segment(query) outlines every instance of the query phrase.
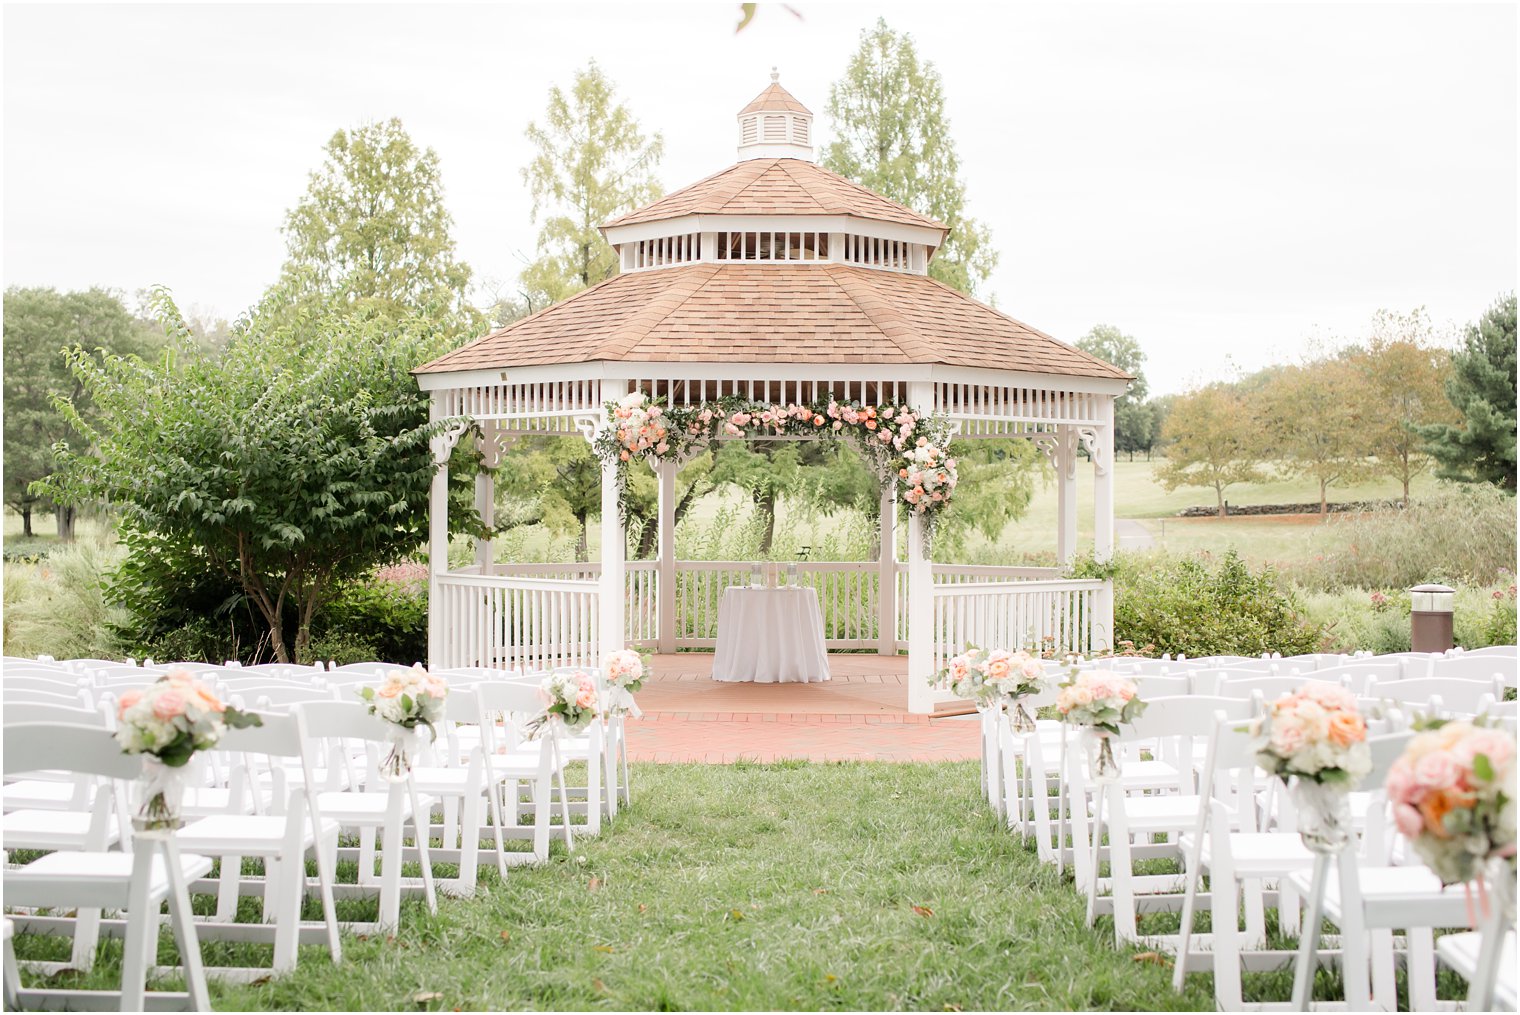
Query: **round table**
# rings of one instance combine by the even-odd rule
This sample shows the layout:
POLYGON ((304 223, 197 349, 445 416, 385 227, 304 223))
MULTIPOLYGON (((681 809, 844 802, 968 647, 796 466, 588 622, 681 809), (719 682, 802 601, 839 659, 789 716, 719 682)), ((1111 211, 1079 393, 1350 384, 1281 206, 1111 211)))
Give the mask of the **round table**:
POLYGON ((728 682, 810 682, 830 680, 820 607, 815 590, 810 587, 730 587, 724 592, 719 609, 717 644, 713 667, 713 679, 728 682))

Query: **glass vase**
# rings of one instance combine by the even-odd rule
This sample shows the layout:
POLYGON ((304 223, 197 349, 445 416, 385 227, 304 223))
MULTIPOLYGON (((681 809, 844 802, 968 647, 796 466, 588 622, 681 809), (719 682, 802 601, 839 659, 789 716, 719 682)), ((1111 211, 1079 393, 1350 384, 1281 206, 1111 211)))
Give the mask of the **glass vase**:
POLYGON ((1324 783, 1295 777, 1291 787, 1300 837, 1306 847, 1313 852, 1323 854, 1338 853, 1349 844, 1352 832, 1349 787, 1343 783, 1324 783))
POLYGON ((1017 699, 1008 713, 1008 718, 1011 732, 1019 736, 1027 736, 1033 734, 1037 728, 1034 720, 1024 706, 1022 699, 1017 699))
POLYGON ((182 824, 182 808, 187 766, 171 766, 150 755, 144 755, 140 805, 133 822, 134 828, 140 832, 165 832, 177 830, 182 824))
POLYGON ((1096 783, 1109 783, 1119 780, 1121 773, 1121 769, 1114 753, 1111 738, 1106 732, 1093 732, 1097 742, 1091 768, 1092 778, 1096 783))
POLYGON ((413 755, 417 748, 417 739, 415 730, 398 727, 390 733, 391 748, 378 769, 381 780, 390 783, 404 782, 410 778, 413 765, 413 755))

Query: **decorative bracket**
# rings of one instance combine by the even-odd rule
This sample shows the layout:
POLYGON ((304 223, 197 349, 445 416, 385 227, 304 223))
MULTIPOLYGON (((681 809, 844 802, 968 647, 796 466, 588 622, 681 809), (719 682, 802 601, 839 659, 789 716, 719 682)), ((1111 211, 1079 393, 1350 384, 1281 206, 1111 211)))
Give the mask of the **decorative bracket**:
POLYGON ((594 444, 595 440, 605 423, 605 411, 578 413, 571 417, 573 423, 587 442, 594 444))
POLYGON ((489 428, 483 427, 481 435, 477 439, 477 447, 482 457, 482 467, 491 470, 499 468, 507 452, 517 443, 519 435, 503 432, 493 425, 489 428))
POLYGON ((1051 463, 1058 476, 1063 476, 1068 480, 1075 480, 1078 439, 1077 433, 1070 427, 1063 426, 1055 431, 1038 433, 1030 438, 1035 446, 1040 449, 1051 463))
POLYGON ((446 464, 455 446, 472 425, 470 417, 453 417, 445 422, 444 428, 431 438, 430 445, 435 465, 441 466, 446 464))
POLYGON ((1080 427, 1076 432, 1082 446, 1086 449, 1098 475, 1106 475, 1109 468, 1109 449, 1104 441, 1099 438, 1106 432, 1094 427, 1080 427))

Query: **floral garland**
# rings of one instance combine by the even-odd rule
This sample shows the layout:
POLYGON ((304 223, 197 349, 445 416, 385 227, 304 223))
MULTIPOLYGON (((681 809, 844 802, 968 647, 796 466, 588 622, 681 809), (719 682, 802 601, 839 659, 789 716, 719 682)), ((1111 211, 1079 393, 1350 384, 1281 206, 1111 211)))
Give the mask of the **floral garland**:
POLYGON ((929 522, 949 504, 958 480, 957 461, 948 454, 952 428, 946 420, 926 416, 909 406, 890 402, 873 405, 824 399, 809 403, 770 404, 731 396, 694 406, 670 408, 661 400, 636 392, 606 406, 609 424, 598 433, 593 446, 600 459, 617 464, 620 496, 625 493, 627 468, 638 460, 655 466, 703 449, 720 438, 758 438, 803 435, 850 442, 858 448, 872 466, 884 488, 895 482, 899 501, 929 522))

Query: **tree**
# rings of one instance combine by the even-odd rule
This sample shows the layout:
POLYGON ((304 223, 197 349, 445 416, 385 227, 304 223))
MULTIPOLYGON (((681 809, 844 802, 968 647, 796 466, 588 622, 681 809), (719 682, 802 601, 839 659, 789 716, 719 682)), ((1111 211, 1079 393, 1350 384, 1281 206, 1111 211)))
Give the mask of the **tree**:
POLYGON ((661 136, 646 137, 629 108, 617 99, 614 85, 594 62, 577 72, 569 94, 557 86, 551 88, 544 121, 530 123, 525 133, 537 153, 521 174, 533 197, 533 221, 541 222, 536 259, 524 269, 520 280, 525 302, 536 308, 555 302, 617 274, 616 254, 598 231, 600 224, 660 197, 661 190, 653 175, 664 150, 661 136))
POLYGON ((307 192, 288 214, 284 228, 288 255, 282 278, 283 286, 319 303, 331 303, 340 296, 347 305, 400 320, 424 311, 454 331, 473 332, 483 322, 466 300, 472 270, 455 257, 451 215, 446 211, 438 157, 432 149, 419 149, 397 118, 336 132, 324 148, 325 162, 310 175, 307 192))
POLYGON ((1289 474, 1309 476, 1317 482, 1320 496, 1320 514, 1328 514, 1328 489, 1333 484, 1361 479, 1371 470, 1369 436, 1364 425, 1369 397, 1366 379, 1349 357, 1326 358, 1301 366, 1290 366, 1275 372, 1257 397, 1263 431, 1271 436, 1273 456, 1289 474))
POLYGON ((996 544, 1009 523, 1023 516, 1033 498, 1035 478, 1042 468, 1041 455, 1029 440, 978 439, 957 442, 951 447, 952 456, 956 459, 959 477, 953 502, 936 526, 935 540, 950 552, 963 553, 971 533, 979 533, 991 544, 996 544))
POLYGON ((1155 410, 1147 404, 1148 386, 1143 369, 1145 354, 1138 341, 1111 325, 1099 324, 1076 342, 1078 348, 1108 362, 1133 376, 1129 389, 1115 400, 1115 451, 1129 453, 1131 460, 1137 451, 1149 452, 1157 439, 1157 418, 1155 410))
POLYGON ((1513 292, 1499 298, 1475 325, 1469 325, 1460 348, 1452 357, 1452 372, 1445 388, 1449 399, 1462 419, 1459 424, 1436 424, 1420 428, 1420 434, 1438 465, 1437 476, 1467 482, 1490 482, 1512 493, 1516 491, 1516 297, 1513 292))
POLYGON ((1260 435, 1246 403, 1234 387, 1223 384, 1215 384, 1174 398, 1166 419, 1164 437, 1167 444, 1167 460, 1156 472, 1157 480, 1169 491, 1181 486, 1211 487, 1216 493, 1219 518, 1228 515, 1223 491, 1237 483, 1258 481, 1261 477, 1258 461, 1260 435))
POLYGON ((1438 346, 1427 314, 1420 308, 1406 315, 1381 310, 1375 317, 1366 345, 1352 353, 1351 360, 1363 375, 1363 390, 1368 400, 1361 414, 1361 430, 1376 460, 1375 471, 1394 478, 1401 483, 1405 507, 1409 505, 1411 480, 1429 467, 1431 459, 1424 452, 1419 426, 1455 422, 1456 415, 1444 393, 1450 366, 1450 354, 1438 346))
POLYGON ((965 185, 959 178, 960 166, 946 113, 942 79, 932 63, 920 62, 911 36, 894 32, 879 18, 874 28, 862 31, 858 48, 841 79, 832 85, 827 107, 836 137, 824 152, 823 166, 949 226, 949 234, 929 265, 930 276, 961 291, 974 294, 998 263, 988 229, 965 215, 965 185))
POLYGON ((237 324, 224 356, 214 356, 196 345, 169 295, 160 292, 156 305, 174 344, 156 363, 112 355, 97 359, 76 346, 68 363, 97 412, 90 419, 70 400, 59 400, 79 442, 58 446, 58 472, 46 482, 50 495, 67 504, 91 498, 110 501, 123 512, 123 528, 142 545, 164 541, 186 559, 200 560, 240 588, 266 625, 278 661, 306 660, 313 619, 340 582, 413 551, 425 536, 433 463, 426 396, 418 389, 409 371, 445 348, 449 337, 434 322, 351 308, 347 300, 327 312, 291 303, 293 296, 277 289, 237 324))
POLYGON ((160 343, 127 310, 117 294, 101 289, 63 293, 51 288, 10 288, 4 298, 4 503, 21 516, 24 536, 33 536, 32 514, 39 510, 54 510, 60 537, 72 538, 73 507, 59 506, 32 489, 32 484, 54 471, 53 444, 67 436, 70 426, 52 403, 56 397, 72 398, 82 415, 93 416, 93 409, 69 367, 65 349, 74 346, 123 354, 144 354, 160 343))

